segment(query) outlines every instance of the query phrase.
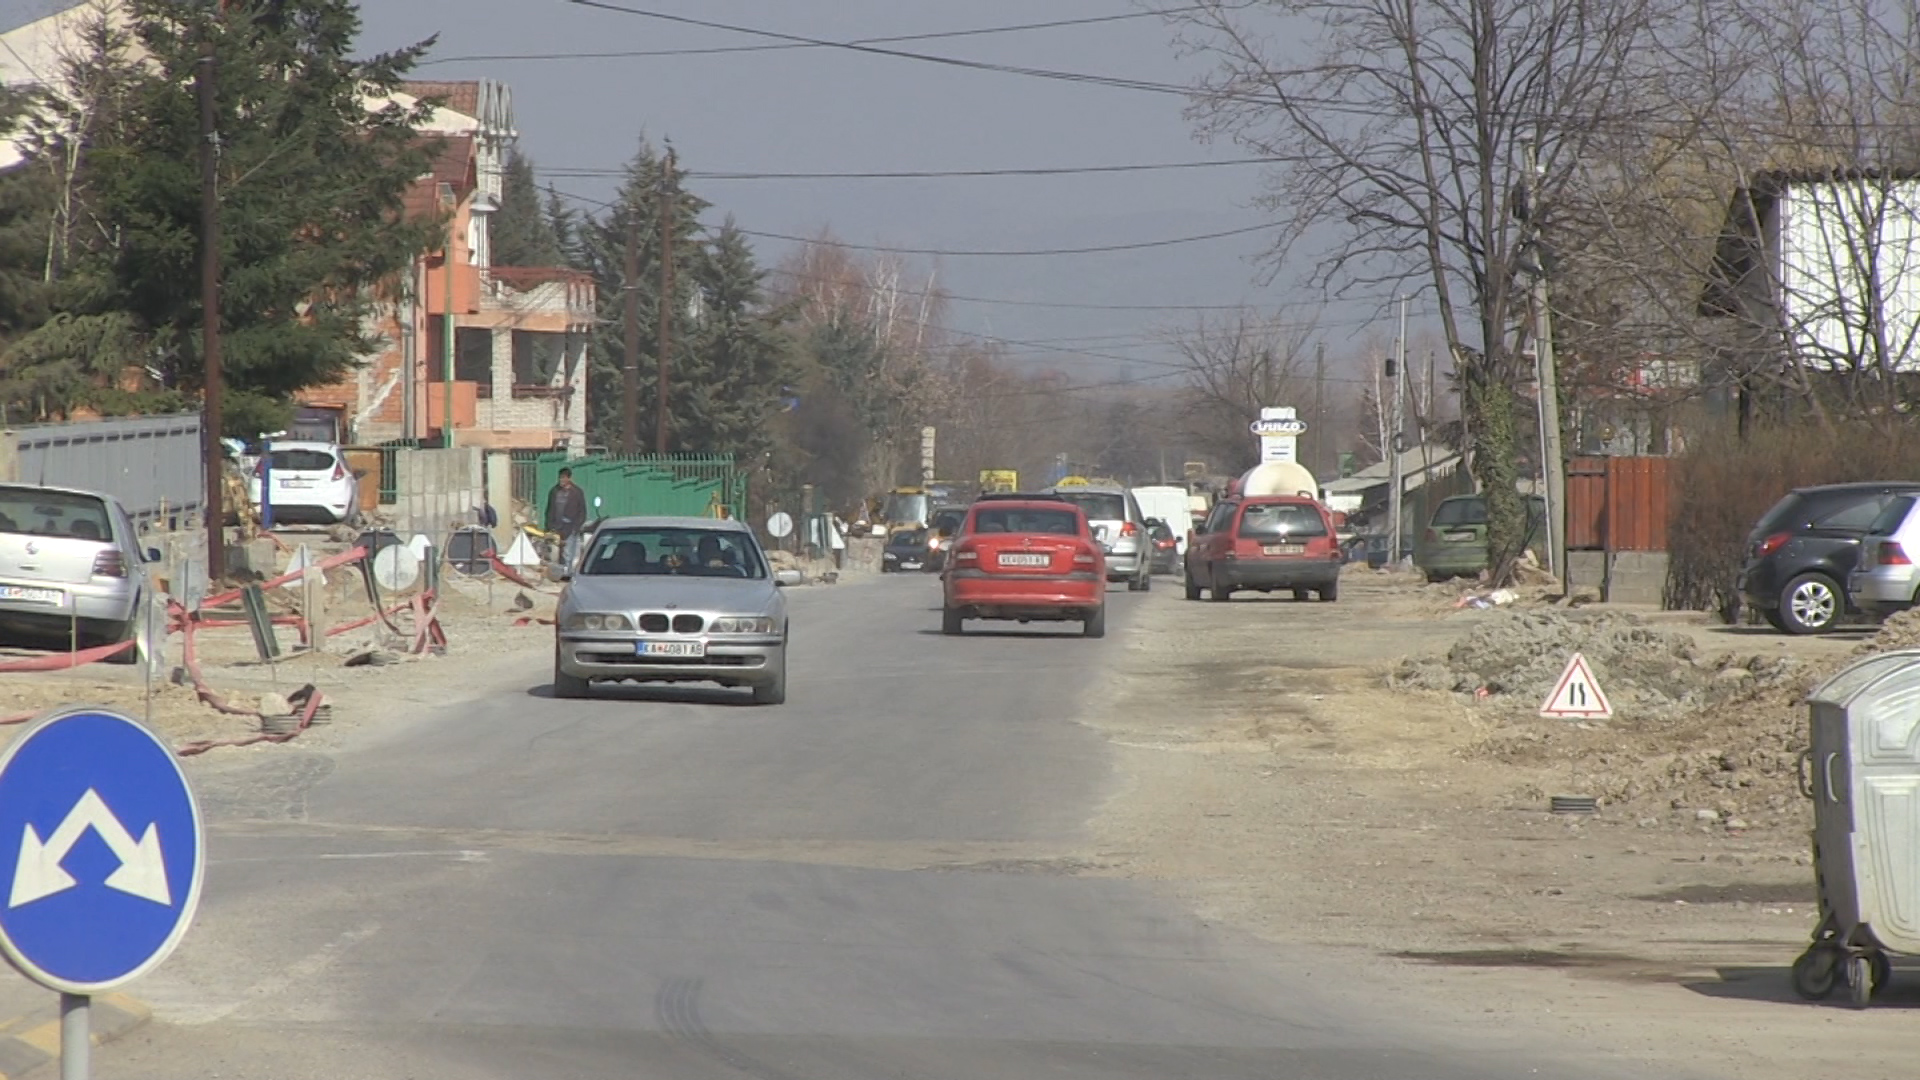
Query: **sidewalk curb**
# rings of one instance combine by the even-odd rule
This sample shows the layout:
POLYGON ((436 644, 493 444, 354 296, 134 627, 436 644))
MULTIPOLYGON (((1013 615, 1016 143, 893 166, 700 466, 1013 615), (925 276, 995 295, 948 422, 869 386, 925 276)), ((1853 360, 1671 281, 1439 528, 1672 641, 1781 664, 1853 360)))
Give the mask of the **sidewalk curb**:
MULTIPOLYGON (((60 1022, 57 1005, 0 1023, 0 1080, 18 1077, 58 1059, 60 1046, 60 1022)), ((91 1044, 97 1047, 121 1038, 145 1024, 151 1017, 151 1009, 144 1002, 125 994, 114 993, 93 997, 91 1004, 91 1044)))

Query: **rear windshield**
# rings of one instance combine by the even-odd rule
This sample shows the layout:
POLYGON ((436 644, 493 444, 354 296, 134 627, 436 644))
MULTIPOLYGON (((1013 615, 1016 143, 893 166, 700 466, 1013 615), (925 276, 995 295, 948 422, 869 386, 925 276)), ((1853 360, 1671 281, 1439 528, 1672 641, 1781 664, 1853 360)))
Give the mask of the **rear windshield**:
POLYGON ((0 533, 61 538, 106 541, 113 539, 106 503, 98 497, 74 493, 52 492, 29 488, 9 487, 0 489, 0 533))
POLYGON ((1254 504, 1246 507, 1242 515, 1238 536, 1246 538, 1261 538, 1278 536, 1297 537, 1321 537, 1327 535, 1324 521, 1316 507, 1300 504, 1254 504))
POLYGON ((1915 503, 1914 496, 1901 496, 1893 499, 1866 531, 1871 535, 1891 535, 1898 530, 1915 503))
POLYGON ((328 471, 335 467, 335 459, 332 452, 308 449, 273 450, 270 455, 270 469, 274 471, 328 471))
POLYGON ((1081 535, 1078 516, 1070 510, 1061 509, 984 508, 975 512, 973 531, 982 534, 1017 533, 1075 536, 1081 535))
POLYGON ((1474 497, 1462 499, 1451 499, 1443 502, 1436 509, 1431 523, 1436 526, 1466 526, 1487 524, 1488 520, 1487 506, 1484 499, 1474 497))
POLYGON ((1067 492, 1055 492, 1061 498, 1080 507, 1089 521, 1127 521, 1126 499, 1121 493, 1067 492))

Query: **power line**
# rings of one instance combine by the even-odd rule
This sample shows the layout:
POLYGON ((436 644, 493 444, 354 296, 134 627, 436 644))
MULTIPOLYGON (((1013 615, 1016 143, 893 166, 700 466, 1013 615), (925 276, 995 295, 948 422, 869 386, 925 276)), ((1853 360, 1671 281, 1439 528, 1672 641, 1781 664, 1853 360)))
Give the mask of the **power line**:
MULTIPOLYGON (((721 55, 809 49, 827 47, 829 43, 796 42, 777 44, 589 52, 479 54, 444 57, 423 61, 418 67, 459 62, 486 62, 645 58, 721 55)), ((1202 10, 1206 5, 1192 5, 1165 10, 1133 12, 990 27, 857 39, 845 44, 878 45, 995 35, 1112 23, 1148 18, 1157 18, 1202 10)))
MULTIPOLYGON (((862 245, 821 238, 812 238, 734 227, 735 232, 755 238, 879 253, 951 257, 1049 257, 1109 253, 1169 247, 1267 231, 1278 227, 1277 223, 1264 223, 1227 230, 1147 241, 1073 248, 977 250, 896 247, 879 245, 862 245)), ((617 204, 550 188, 560 196, 613 209, 617 204)))
POLYGON ((1074 248, 981 250, 913 248, 855 244, 832 240, 758 231, 735 227, 735 231, 747 236, 805 244, 813 244, 869 252, 949 257, 1044 257, 1095 254, 1161 248, 1232 237, 1270 230, 1279 227, 1274 222, 1227 230, 1148 241, 1074 248))
MULTIPOLYGON (((881 171, 813 172, 687 171, 684 175, 692 179, 715 181, 816 180, 874 180, 1058 176, 1220 168, 1277 164, 1279 159, 1259 157, 1212 161, 1133 163, 1081 166, 881 171)), ((541 171, 550 176, 574 178, 622 177, 628 170, 614 167, 545 167, 541 171)))

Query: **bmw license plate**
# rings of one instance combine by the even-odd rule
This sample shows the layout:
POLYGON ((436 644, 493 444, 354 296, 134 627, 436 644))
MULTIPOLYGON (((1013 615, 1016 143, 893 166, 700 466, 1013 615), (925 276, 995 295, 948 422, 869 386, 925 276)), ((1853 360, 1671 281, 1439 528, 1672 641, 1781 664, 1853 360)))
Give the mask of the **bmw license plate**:
POLYGON ((1268 555, 1280 556, 1285 555, 1299 555, 1305 552, 1305 545, 1287 544, 1270 544, 1263 546, 1263 552, 1268 555))
POLYGON ((1047 567, 1050 562, 1050 556, 1043 553, 1001 553, 998 558, 998 565, 1016 567, 1047 567))
POLYGON ((700 658, 705 656, 705 643, 700 641, 642 641, 637 644, 637 655, 644 656, 682 658, 700 658))
POLYGON ((15 586, 0 586, 0 601, 11 601, 61 606, 64 602, 64 591, 56 589, 15 586))

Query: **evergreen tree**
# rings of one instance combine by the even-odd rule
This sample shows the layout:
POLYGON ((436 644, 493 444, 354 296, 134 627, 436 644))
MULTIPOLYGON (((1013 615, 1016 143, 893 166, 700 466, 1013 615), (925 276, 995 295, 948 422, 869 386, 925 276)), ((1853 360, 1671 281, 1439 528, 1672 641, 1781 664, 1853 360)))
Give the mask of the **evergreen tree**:
POLYGON ((490 223, 493 264, 501 266, 547 267, 564 265, 564 254, 560 239, 544 209, 533 162, 515 149, 509 154, 504 171, 501 202, 490 223))
POLYGON ((352 0, 229 0, 223 12, 198 0, 128 0, 127 8, 143 60, 125 71, 123 104, 112 127, 94 132, 88 149, 89 219, 113 225, 78 242, 63 290, 63 316, 17 343, 13 353, 43 365, 146 368, 172 391, 198 392, 201 380, 199 256, 199 121, 193 82, 203 37, 213 41, 216 69, 227 434, 248 435, 285 426, 296 391, 338 380, 377 345, 365 331, 378 297, 433 243, 440 225, 403 217, 403 196, 429 163, 417 133, 427 109, 369 108, 365 102, 394 92, 429 43, 363 59, 352 57, 361 19, 352 0))
POLYGON ((705 250, 694 271, 700 314, 693 325, 691 346, 697 379, 674 407, 689 414, 686 451, 730 455, 742 464, 762 462, 773 448, 772 420, 783 396, 782 386, 791 371, 783 327, 785 312, 768 309, 763 287, 764 277, 745 238, 729 219, 705 250))

